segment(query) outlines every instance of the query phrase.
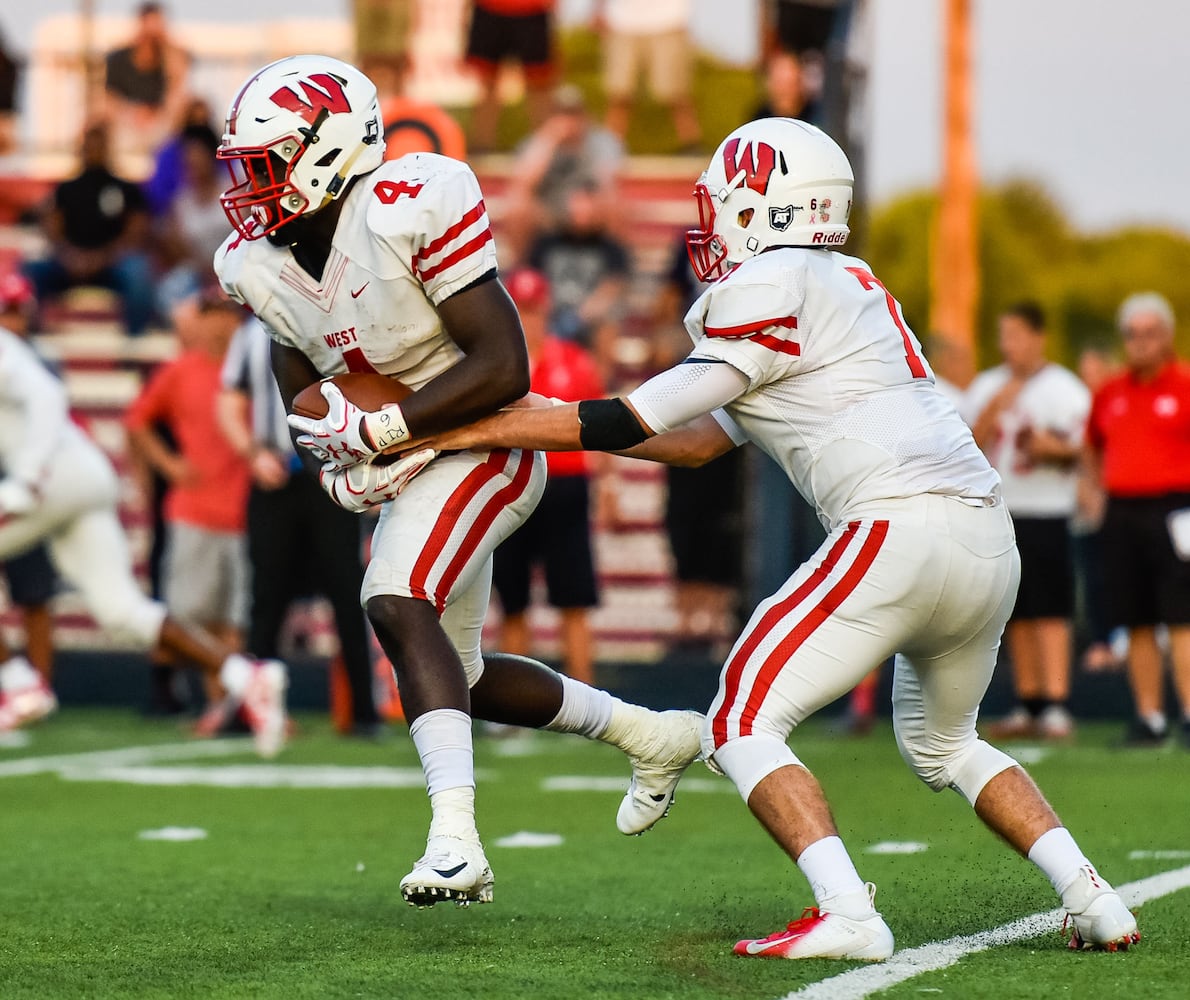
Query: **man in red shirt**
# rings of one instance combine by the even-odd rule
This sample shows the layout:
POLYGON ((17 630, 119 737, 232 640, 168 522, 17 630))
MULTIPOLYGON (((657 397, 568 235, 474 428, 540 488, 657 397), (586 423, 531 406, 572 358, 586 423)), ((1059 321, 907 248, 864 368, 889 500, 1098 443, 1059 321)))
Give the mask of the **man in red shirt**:
MULTIPOLYGON (((548 452, 547 456, 548 480, 541 502, 521 527, 494 551, 493 582, 500 598, 504 616, 501 650, 527 656, 531 646, 527 612, 530 601, 531 570, 536 564, 544 567, 549 605, 559 609, 564 670, 569 676, 588 684, 593 683, 593 648, 587 609, 599 603, 591 540, 590 483, 595 464, 605 460, 603 455, 580 452, 548 452)), ((532 392, 568 401, 601 396, 605 392, 593 356, 575 343, 552 336, 547 329, 551 305, 549 283, 542 273, 526 268, 513 272, 504 282, 521 315, 530 364, 532 392)))
POLYGON ((1174 356, 1174 314, 1167 300, 1155 293, 1141 293, 1124 300, 1117 321, 1124 341, 1126 372, 1104 383, 1094 397, 1088 427, 1084 463, 1085 475, 1101 484, 1109 500, 1102 530, 1106 572, 1112 583, 1110 600, 1113 623, 1129 629, 1128 673, 1137 714, 1126 735, 1124 745, 1147 746, 1164 744, 1168 731, 1163 705, 1163 660, 1157 637, 1157 625, 1167 625, 1176 686, 1182 709, 1181 740, 1190 750, 1190 368, 1174 356))
MULTIPOLYGON (((221 388, 222 358, 244 312, 228 299, 201 296, 182 303, 173 316, 183 350, 179 357, 158 369, 124 416, 131 447, 168 482, 164 511, 169 534, 164 557, 162 591, 169 613, 183 623, 203 627, 234 648, 240 648, 247 607, 247 562, 245 534, 250 472, 247 462, 234 451, 218 427, 214 403, 221 388), (177 445, 169 446, 155 428, 160 424, 168 428, 177 445)), ((214 705, 222 696, 214 687, 207 694, 214 705)))

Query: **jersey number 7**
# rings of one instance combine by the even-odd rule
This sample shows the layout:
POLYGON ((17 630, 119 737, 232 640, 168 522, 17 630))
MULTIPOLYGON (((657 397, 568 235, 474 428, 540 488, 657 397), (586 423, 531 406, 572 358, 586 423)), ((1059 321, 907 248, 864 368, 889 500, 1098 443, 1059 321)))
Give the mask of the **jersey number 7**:
POLYGON ((901 335, 905 349, 905 359, 914 378, 928 378, 927 373, 922 360, 915 351, 913 340, 901 317, 899 304, 878 279, 868 271, 862 268, 848 267, 847 271, 855 276, 865 290, 879 289, 884 295, 889 313, 901 335))

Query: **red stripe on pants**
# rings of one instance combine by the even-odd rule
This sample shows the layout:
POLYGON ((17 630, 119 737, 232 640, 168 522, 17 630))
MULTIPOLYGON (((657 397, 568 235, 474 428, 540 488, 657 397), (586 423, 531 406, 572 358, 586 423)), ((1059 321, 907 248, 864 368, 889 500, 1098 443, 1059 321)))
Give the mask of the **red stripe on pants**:
POLYGON ((517 500, 523 493, 530 480, 534 462, 534 452, 522 450, 518 465, 510 482, 495 493, 485 505, 467 533, 443 574, 437 589, 435 602, 440 614, 445 605, 445 600, 467 561, 474 553, 482 539, 502 509, 517 500))
POLYGON ((779 673, 804 642, 829 618, 856 588, 877 556, 888 531, 888 521, 875 521, 854 562, 841 579, 799 622, 766 658, 752 687, 740 720, 740 736, 751 735, 754 721, 779 673))
POLYGON ((852 522, 832 547, 824 561, 818 566, 807 580, 787 597, 768 610, 737 652, 727 664, 724 682, 724 700, 713 720, 712 729, 714 744, 720 747, 727 739, 727 725, 728 715, 738 696, 743 674, 747 661, 760 643, 778 623, 786 615, 818 587, 835 566, 855 535, 859 526, 858 522, 852 522))
POLYGON ((413 596, 422 599, 431 600, 426 588, 430 571, 445 547, 458 520, 479 491, 506 466, 510 453, 507 449, 492 450, 484 463, 471 470, 448 499, 414 565, 410 579, 410 589, 413 596))

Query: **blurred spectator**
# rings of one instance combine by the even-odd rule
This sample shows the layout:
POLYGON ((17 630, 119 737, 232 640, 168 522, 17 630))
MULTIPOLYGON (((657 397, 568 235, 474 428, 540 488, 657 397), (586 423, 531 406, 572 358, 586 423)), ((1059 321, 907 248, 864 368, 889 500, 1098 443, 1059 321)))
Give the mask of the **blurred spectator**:
POLYGON ((626 247, 608 233, 597 189, 592 183, 574 187, 568 195, 565 219, 560 229, 539 239, 528 254, 528 265, 545 275, 551 290, 550 331, 558 338, 578 343, 593 353, 605 384, 609 383, 613 374, 619 323, 630 271, 630 260, 626 247))
POLYGON ((770 117, 788 117, 816 123, 818 116, 816 97, 819 89, 816 76, 810 80, 800 57, 789 51, 776 51, 767 57, 764 66, 764 100, 752 115, 754 119, 770 117))
POLYGON ((9 51, 5 36, 0 31, 0 157, 13 151, 15 147, 16 117, 17 103, 16 99, 21 66, 16 55, 9 51))
MULTIPOLYGON (((56 576, 44 545, 40 544, 23 554, 13 557, 2 565, 11 602, 19 611, 25 639, 25 654, 27 659, 49 683, 52 679, 54 652, 52 617, 49 604, 56 591, 56 576)), ((0 275, 0 326, 22 338, 26 337, 33 314, 35 293, 31 283, 22 274, 9 273, 0 275)))
POLYGON ((1181 740, 1190 750, 1190 368, 1176 357, 1174 347, 1175 319, 1169 303, 1157 293, 1139 293, 1122 302, 1117 321, 1123 340, 1126 372, 1105 382, 1094 396, 1084 457, 1084 472, 1103 487, 1108 498, 1102 529, 1105 570, 1112 584, 1108 601, 1113 623, 1129 629, 1128 672, 1136 714, 1124 738, 1125 745, 1148 746, 1163 744, 1169 732, 1164 706, 1163 656, 1157 640, 1157 626, 1167 625, 1175 686, 1181 709, 1181 740))
POLYGON ((117 146, 143 152, 156 148, 177 125, 181 119, 187 97, 187 77, 190 57, 169 38, 164 8, 160 3, 146 2, 137 6, 135 31, 127 44, 111 51, 105 57, 105 77, 104 82, 105 116, 116 130, 115 141, 117 146))
MULTIPOLYGON (((1106 502, 1102 484, 1080 474, 1078 481, 1078 501, 1072 524, 1072 550, 1075 574, 1075 606, 1076 636, 1083 649, 1082 666, 1090 672, 1118 669, 1123 664, 1114 647, 1108 607, 1102 548, 1102 523, 1106 502)), ((1105 347, 1092 345, 1084 348, 1079 354, 1077 372, 1093 397, 1103 384, 1118 373, 1119 361, 1105 347)))
POLYGON ((688 31, 690 0, 655 0, 647 4, 635 0, 598 0, 596 8, 598 21, 603 29, 604 89, 609 101, 605 125, 623 141, 628 131, 632 103, 642 71, 647 70, 651 96, 671 112, 680 152, 697 153, 701 143, 701 130, 691 93, 691 46, 688 31))
MULTIPOLYGON (((724 652, 713 647, 737 631, 735 616, 741 582, 744 449, 735 448, 706 465, 694 467, 666 466, 667 492, 664 524, 674 561, 677 620, 674 651, 713 655, 724 652)), ((691 352, 693 344, 681 320, 702 290, 691 268, 684 233, 675 243, 663 281, 653 305, 653 348, 649 365, 654 371, 670 368, 691 352)))
POLYGON ((395 159, 412 152, 433 152, 461 160, 466 158, 466 144, 464 131, 451 115, 436 105, 415 100, 406 94, 406 84, 410 62, 408 56, 392 59, 391 69, 384 77, 389 83, 384 87, 377 83, 381 104, 381 116, 385 132, 385 159, 395 159))
POLYGON ((599 214, 613 227, 618 218, 616 199, 616 184, 623 157, 623 149, 618 137, 590 119, 582 90, 567 83, 555 90, 549 118, 526 141, 518 153, 506 198, 508 206, 504 214, 505 246, 511 248, 513 259, 519 262, 527 248, 539 232, 559 227, 565 218, 569 194, 574 188, 587 187, 596 192, 599 214))
POLYGON ((1004 500, 1013 519, 1021 561, 1021 578, 1015 605, 1006 629, 1016 704, 1008 715, 988 729, 994 739, 1028 738, 1067 739, 1074 725, 1068 710, 1074 585, 1069 526, 1075 509, 1078 459, 1090 403, 1090 392, 1072 372, 1046 359, 1045 318, 1040 305, 1024 301, 1006 310, 999 318, 999 347, 1004 363, 977 376, 967 391, 963 409, 976 441, 1000 475, 1004 500))
MULTIPOLYGON (((527 616, 533 567, 543 567, 549 604, 560 612, 564 673, 588 684, 593 683, 594 657, 588 610, 599 602, 591 539, 591 476, 606 456, 577 452, 547 452, 549 478, 541 502, 521 527, 494 551, 493 582, 504 612, 499 649, 507 653, 530 655, 532 645, 527 616)), ((593 358, 578 345, 552 336, 549 331, 550 287, 544 275, 528 268, 512 272, 504 282, 520 313, 528 349, 532 392, 566 401, 603 396, 604 388, 593 358)))
POLYGON ((477 73, 482 93, 473 113, 470 142, 476 152, 487 152, 494 149, 500 114, 499 77, 501 65, 507 61, 518 63, 522 70, 531 125, 535 128, 543 123, 547 110, 549 89, 556 75, 553 29, 555 0, 474 0, 466 47, 466 63, 477 73))
POLYGON ((153 312, 153 276, 151 259, 145 248, 149 229, 144 197, 138 185, 115 175, 109 167, 108 131, 104 123, 93 123, 84 130, 81 149, 82 172, 57 186, 41 221, 49 246, 49 257, 23 265, 34 285, 40 302, 73 286, 96 285, 114 290, 120 296, 127 333, 135 336, 145 332, 153 312))
POLYGON ((382 97, 389 91, 399 90, 408 63, 410 41, 413 35, 417 4, 416 0, 352 0, 351 4, 355 31, 356 64, 376 85, 382 97))
POLYGON ((352 733, 363 736, 377 735, 380 724, 372 690, 372 672, 364 614, 359 602, 363 579, 359 516, 334 504, 295 453, 286 419, 286 412, 271 368, 269 336, 257 318, 249 316, 239 326, 224 361, 217 410, 220 429, 234 451, 248 462, 252 475, 247 510, 248 554, 252 570, 248 646, 277 655, 284 618, 294 600, 306 593, 305 584, 312 574, 315 587, 325 593, 332 606, 351 702, 352 733))
POLYGON ((170 316, 179 304, 215 281, 213 256, 230 232, 229 225, 220 201, 223 186, 217 168, 216 151, 220 140, 207 125, 194 125, 185 127, 181 135, 182 183, 167 213, 157 222, 156 243, 159 263, 163 271, 157 283, 157 310, 161 316, 170 316))
MULTIPOLYGON (((177 358, 157 369, 124 416, 131 449, 170 483, 164 502, 168 536, 162 570, 162 597, 171 616, 185 625, 201 627, 232 648, 241 649, 247 602, 248 570, 244 536, 249 485, 248 464, 234 452, 219 430, 215 411, 224 354, 243 314, 239 306, 218 296, 194 296, 177 307, 172 317, 182 350, 177 358), (165 423, 176 446, 167 443, 155 430, 155 423, 165 423)), ((207 689, 209 704, 218 705, 222 694, 215 685, 207 689)))
POLYGON ((156 218, 168 212, 185 179, 185 167, 183 149, 188 128, 192 126, 203 126, 215 132, 214 116, 209 103, 204 98, 192 98, 187 102, 179 128, 156 151, 152 173, 142 186, 151 214, 156 218))

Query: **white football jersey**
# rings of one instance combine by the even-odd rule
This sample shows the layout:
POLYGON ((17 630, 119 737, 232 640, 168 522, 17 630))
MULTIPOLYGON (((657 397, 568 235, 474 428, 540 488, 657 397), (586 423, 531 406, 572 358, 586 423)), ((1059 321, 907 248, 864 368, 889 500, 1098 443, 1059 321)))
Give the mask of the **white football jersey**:
MULTIPOLYGON (((1091 403, 1090 391, 1073 373, 1059 365, 1049 363, 1027 380, 1013 403, 1000 414, 995 439, 988 447, 987 456, 1002 478, 1004 500, 1012 514, 1027 517, 1071 517, 1075 511, 1078 470, 1074 463, 1064 466, 1050 464, 1034 465, 1018 446, 1023 435, 1034 429, 1048 430, 1074 444, 1081 443, 1091 403)), ((1009 381, 1012 374, 1005 364, 979 374, 969 387, 963 401, 963 414, 972 425, 991 400, 1009 381)))
POLYGON ((707 289, 686 314, 685 325, 696 346, 690 358, 724 361, 747 376, 751 387, 724 408, 751 440, 778 462, 829 529, 886 501, 929 493, 975 498, 992 496, 1000 482, 953 405, 935 388, 933 374, 897 303, 860 259, 825 250, 780 248, 750 258, 707 289))
POLYGON ((316 280, 298 265, 288 249, 273 246, 266 240, 246 241, 233 234, 215 255, 215 271, 228 294, 252 309, 276 341, 302 351, 324 377, 349 371, 375 371, 395 377, 415 390, 458 362, 462 353, 443 329, 434 306, 496 268, 496 254, 485 206, 477 180, 466 164, 437 154, 416 153, 388 162, 359 180, 347 194, 321 280, 316 280))
POLYGON ((12 332, 0 326, 0 468, 4 474, 40 487, 52 467, 60 463, 64 454, 73 455, 81 450, 98 452, 97 448, 74 423, 70 416, 68 397, 62 382, 49 372, 28 343, 12 332))

